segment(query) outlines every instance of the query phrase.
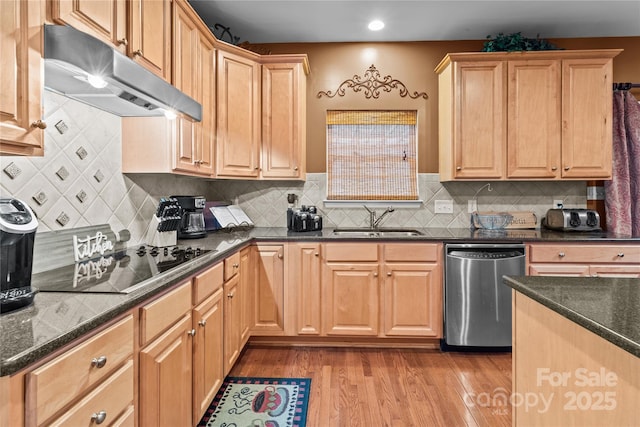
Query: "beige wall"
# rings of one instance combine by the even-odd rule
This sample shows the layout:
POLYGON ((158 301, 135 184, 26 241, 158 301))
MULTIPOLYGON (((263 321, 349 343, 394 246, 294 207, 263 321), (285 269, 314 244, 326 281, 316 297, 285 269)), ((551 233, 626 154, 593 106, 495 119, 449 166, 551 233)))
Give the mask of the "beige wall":
MULTIPOLYGON (((307 95, 307 171, 312 172, 324 172, 326 168, 325 113, 326 109, 417 109, 419 116, 419 173, 438 173, 437 122, 438 110, 437 76, 434 69, 447 52, 481 51, 484 40, 472 41, 421 42, 401 43, 314 43, 261 45, 274 53, 307 53, 312 71, 308 78, 307 95), (345 97, 317 98, 318 91, 335 91, 343 81, 358 76, 363 77, 365 72, 373 63, 383 77, 388 75, 402 82, 410 92, 426 92, 430 98, 414 100, 399 95, 399 91, 382 92, 378 99, 365 99, 363 92, 355 93, 349 88, 345 97)), ((640 82, 640 37, 624 38, 551 39, 559 48, 572 49, 621 48, 626 50, 614 60, 614 82, 640 82)))

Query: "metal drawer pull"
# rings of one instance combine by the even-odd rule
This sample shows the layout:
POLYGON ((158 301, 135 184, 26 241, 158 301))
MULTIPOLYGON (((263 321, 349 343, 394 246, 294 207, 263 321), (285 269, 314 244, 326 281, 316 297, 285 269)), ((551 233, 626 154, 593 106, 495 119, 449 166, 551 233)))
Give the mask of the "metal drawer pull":
POLYGON ((203 327, 206 326, 206 322, 207 324, 206 320, 202 319, 204 320, 200 320, 198 323, 199 325, 203 327))
POLYGON ((624 253, 620 252, 622 253, 618 253, 617 256, 621 258, 624 257, 624 253))
POLYGON ((105 356, 101 356, 97 358, 93 358, 91 362, 91 366, 98 368, 101 368, 105 366, 107 361, 107 357, 105 356))
POLYGON ((106 418, 107 414, 106 411, 102 411, 92 414, 91 419, 92 422, 95 422, 95 424, 100 424, 104 422, 106 418))
POLYGON ((563 252, 561 252, 558 254, 560 258, 565 257, 565 253, 563 252))
POLYGON ((196 331, 195 329, 192 329, 186 333, 192 337, 196 335, 196 331))

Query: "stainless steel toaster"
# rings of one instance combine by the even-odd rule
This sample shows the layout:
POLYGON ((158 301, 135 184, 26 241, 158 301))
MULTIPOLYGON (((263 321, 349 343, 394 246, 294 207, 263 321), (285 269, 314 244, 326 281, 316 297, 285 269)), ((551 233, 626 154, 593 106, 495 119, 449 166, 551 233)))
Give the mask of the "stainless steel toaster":
POLYGON ((551 209, 547 211, 546 216, 543 220, 542 224, 547 228, 554 230, 565 231, 575 230, 576 231, 597 231, 601 230, 600 223, 600 217, 597 211, 588 209, 577 209, 566 208, 562 209, 551 209))

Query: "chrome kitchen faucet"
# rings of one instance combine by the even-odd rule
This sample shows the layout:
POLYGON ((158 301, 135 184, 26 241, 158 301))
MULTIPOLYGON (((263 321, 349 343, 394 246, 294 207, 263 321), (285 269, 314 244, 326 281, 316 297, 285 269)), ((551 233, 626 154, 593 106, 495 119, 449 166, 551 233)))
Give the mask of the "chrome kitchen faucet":
POLYGON ((392 206, 388 207, 378 218, 375 211, 370 209, 365 205, 362 206, 368 211, 369 215, 370 229, 376 229, 383 218, 388 214, 394 212, 395 209, 392 206))

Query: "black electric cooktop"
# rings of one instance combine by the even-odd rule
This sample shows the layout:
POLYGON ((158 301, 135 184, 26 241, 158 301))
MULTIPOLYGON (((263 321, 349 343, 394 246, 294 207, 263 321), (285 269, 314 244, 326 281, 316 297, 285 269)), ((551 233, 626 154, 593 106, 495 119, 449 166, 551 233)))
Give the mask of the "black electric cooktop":
POLYGON ((31 284, 33 288, 41 292, 111 293, 128 293, 132 291, 142 282, 211 251, 203 248, 178 246, 168 247, 159 247, 142 246, 132 248, 106 256, 92 259, 33 275, 31 284))

